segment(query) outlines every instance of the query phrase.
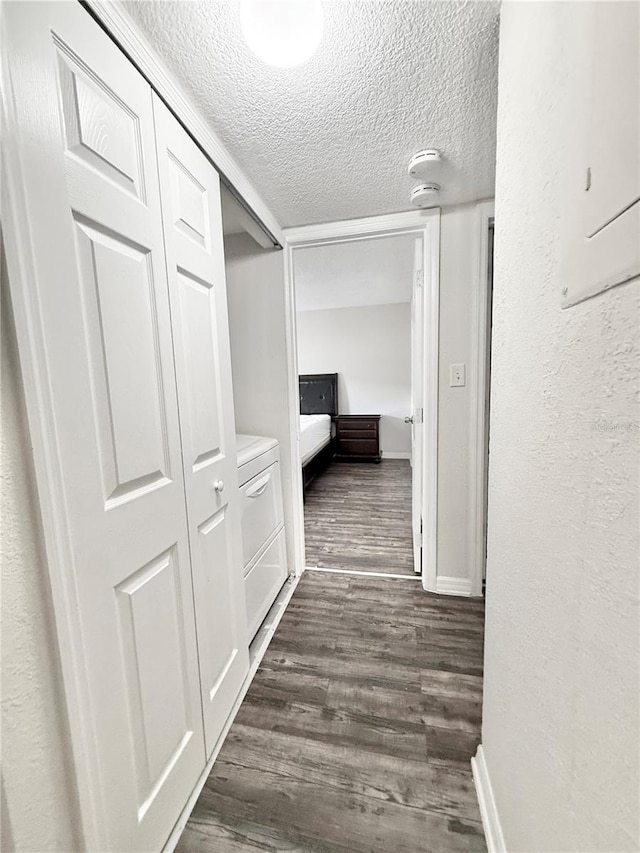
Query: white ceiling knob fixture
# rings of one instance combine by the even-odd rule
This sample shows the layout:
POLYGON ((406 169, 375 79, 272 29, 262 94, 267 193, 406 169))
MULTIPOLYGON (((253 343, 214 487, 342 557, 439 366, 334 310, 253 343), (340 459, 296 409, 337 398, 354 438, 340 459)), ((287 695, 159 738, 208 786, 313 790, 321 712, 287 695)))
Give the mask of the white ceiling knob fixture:
POLYGON ((440 191, 440 186, 435 183, 425 183, 414 186, 410 193, 410 199, 412 206, 419 208, 425 208, 433 205, 440 191))
POLYGON ((420 178, 433 173, 434 168, 438 167, 442 160, 440 152, 436 149, 425 149, 414 154, 409 163, 408 168, 408 173, 411 178, 420 178))
POLYGON ((321 0, 240 0, 240 18, 242 33, 247 44, 254 54, 265 63, 280 68, 292 68, 303 64, 317 51, 323 35, 324 19, 321 0))

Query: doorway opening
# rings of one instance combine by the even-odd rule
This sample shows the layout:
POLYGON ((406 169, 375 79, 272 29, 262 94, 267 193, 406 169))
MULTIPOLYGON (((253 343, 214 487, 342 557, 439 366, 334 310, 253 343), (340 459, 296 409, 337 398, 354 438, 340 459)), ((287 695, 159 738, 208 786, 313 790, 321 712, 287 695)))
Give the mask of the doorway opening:
POLYGON ((435 524, 432 537, 425 537, 425 494, 435 503, 435 442, 429 430, 437 416, 437 399, 432 387, 433 369, 427 354, 437 351, 437 313, 435 337, 433 332, 432 277, 425 273, 425 220, 417 227, 389 229, 305 240, 297 233, 290 248, 290 275, 295 307, 297 379, 300 409, 299 442, 304 511, 304 563, 307 569, 419 579, 427 589, 428 568, 432 569, 434 582, 435 524), (430 464, 434 475, 424 475, 430 464))

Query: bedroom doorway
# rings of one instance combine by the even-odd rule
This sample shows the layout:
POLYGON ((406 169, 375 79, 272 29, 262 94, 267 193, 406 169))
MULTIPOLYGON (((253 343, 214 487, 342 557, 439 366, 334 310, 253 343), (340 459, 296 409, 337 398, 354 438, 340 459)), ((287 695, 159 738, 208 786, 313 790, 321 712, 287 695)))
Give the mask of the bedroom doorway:
POLYGON ((303 506, 301 516, 305 567, 328 572, 345 572, 421 579, 426 589, 435 587, 435 476, 437 405, 437 347, 427 345, 437 339, 437 250, 439 211, 390 216, 382 229, 377 219, 347 224, 348 234, 342 233, 343 225, 308 227, 288 233, 289 281, 295 314, 296 384, 300 402, 299 443, 303 506))

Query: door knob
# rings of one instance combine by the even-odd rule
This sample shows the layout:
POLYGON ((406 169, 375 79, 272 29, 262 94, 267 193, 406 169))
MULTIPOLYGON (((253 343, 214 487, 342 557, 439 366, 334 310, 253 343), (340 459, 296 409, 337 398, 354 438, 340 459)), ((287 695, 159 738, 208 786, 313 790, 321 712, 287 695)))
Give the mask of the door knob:
POLYGON ((221 480, 219 480, 214 483, 213 487, 215 491, 221 493, 224 489, 224 482, 221 480))
POLYGON ((408 424, 413 424, 414 421, 413 416, 408 416, 404 418, 404 422, 408 424))

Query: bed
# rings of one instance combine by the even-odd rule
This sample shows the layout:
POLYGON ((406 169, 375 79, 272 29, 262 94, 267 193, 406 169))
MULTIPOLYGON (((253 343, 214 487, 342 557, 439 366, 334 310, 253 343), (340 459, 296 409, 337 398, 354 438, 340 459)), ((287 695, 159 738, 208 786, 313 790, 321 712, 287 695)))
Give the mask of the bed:
POLYGON ((332 422, 338 413, 338 373, 331 374, 307 374, 299 376, 300 416, 300 447, 302 467, 302 480, 304 497, 309 485, 329 464, 335 453, 335 429, 332 422))
POLYGON ((331 440, 332 434, 332 419, 330 415, 325 414, 300 415, 300 446, 301 462, 303 466, 328 445, 331 440))

